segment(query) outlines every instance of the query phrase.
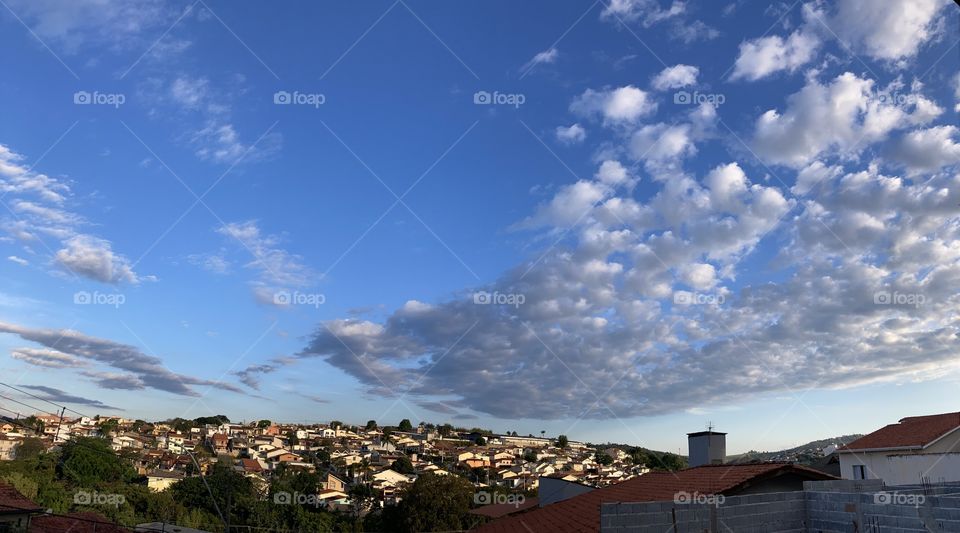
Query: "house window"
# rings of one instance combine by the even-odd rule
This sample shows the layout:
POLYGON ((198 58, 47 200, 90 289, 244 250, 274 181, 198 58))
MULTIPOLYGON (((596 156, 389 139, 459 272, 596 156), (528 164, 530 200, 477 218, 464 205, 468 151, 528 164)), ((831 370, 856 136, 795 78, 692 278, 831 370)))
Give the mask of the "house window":
POLYGON ((862 480, 866 479, 865 465, 853 465, 853 479, 858 480, 862 480))

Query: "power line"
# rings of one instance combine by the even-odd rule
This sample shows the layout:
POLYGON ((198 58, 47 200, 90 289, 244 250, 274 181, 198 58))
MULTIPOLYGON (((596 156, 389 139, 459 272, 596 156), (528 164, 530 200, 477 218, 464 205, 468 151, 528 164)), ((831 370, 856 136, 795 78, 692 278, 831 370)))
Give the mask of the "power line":
POLYGON ((93 418, 86 415, 75 410, 69 408, 63 405, 58 404, 48 399, 26 391, 12 385, 0 381, 0 385, 10 388, 19 392, 35 398, 48 403, 55 406, 85 417, 93 418))

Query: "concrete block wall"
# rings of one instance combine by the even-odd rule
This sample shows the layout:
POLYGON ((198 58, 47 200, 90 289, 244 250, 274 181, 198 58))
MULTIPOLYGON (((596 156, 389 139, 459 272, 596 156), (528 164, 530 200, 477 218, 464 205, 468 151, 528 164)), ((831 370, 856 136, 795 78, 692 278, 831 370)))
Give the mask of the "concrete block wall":
POLYGON ((738 533, 804 533, 805 498, 802 492, 751 495, 726 498, 722 505, 717 506, 700 504, 678 504, 671 502, 603 504, 601 511, 601 532, 606 533, 663 533, 673 531, 674 516, 677 524, 676 533, 711 531, 711 524, 715 523, 718 531, 734 531, 738 533))
POLYGON ((919 488, 887 488, 872 492, 843 492, 856 487, 841 483, 826 490, 762 494, 726 498, 722 505, 686 505, 669 502, 604 504, 601 510, 601 532, 606 533, 699 533, 710 531, 713 523, 718 531, 740 533, 878 533, 894 532, 909 533, 960 533, 960 495, 948 487, 930 490, 922 503, 904 503, 904 499, 877 498, 876 493, 923 495, 919 488), (675 512, 677 528, 673 529, 675 512))

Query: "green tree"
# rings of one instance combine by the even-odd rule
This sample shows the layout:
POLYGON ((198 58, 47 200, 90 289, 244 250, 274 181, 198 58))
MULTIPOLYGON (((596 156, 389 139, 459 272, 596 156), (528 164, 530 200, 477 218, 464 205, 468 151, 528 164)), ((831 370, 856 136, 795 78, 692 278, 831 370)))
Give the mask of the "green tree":
POLYGON ((469 513, 474 494, 474 487, 466 480, 458 476, 425 473, 403 491, 398 510, 398 525, 401 531, 410 532, 449 531, 466 530, 474 524, 469 513))
POLYGON ((116 433, 118 428, 119 424, 118 420, 114 419, 106 419, 101 422, 97 425, 99 432, 105 437, 109 437, 116 433))
POLYGON ((66 442, 62 448, 58 469, 59 477, 66 479, 81 487, 91 487, 99 484, 126 481, 133 478, 134 472, 110 447, 109 443, 103 438, 77 437, 66 442))
POLYGON ((411 474, 415 473, 415 470, 411 460, 408 456, 403 455, 396 460, 392 463, 391 468, 395 471, 402 474, 411 474))
POLYGON ((529 449, 524 452, 523 457, 524 461, 531 462, 536 462, 537 460, 537 455, 535 451, 531 449, 529 449))
POLYGON ((612 464, 614 460, 611 456, 600 450, 596 450, 594 455, 594 459, 600 464, 604 466, 608 466, 612 464))
POLYGON ((483 437, 478 437, 475 442, 477 446, 485 446, 487 443, 485 438, 483 437))
POLYGON ((565 435, 559 435, 557 439, 557 447, 561 449, 565 449, 568 445, 569 444, 568 437, 565 435))
POLYGON ((35 458, 46 449, 43 443, 40 439, 33 437, 27 437, 20 441, 15 448, 14 456, 16 460, 24 461, 35 458))
POLYGON ((413 428, 412 424, 409 419, 404 419, 399 422, 398 428, 400 431, 407 432, 412 431, 413 428))
POLYGON ((377 429, 377 422, 374 420, 368 420, 364 429, 371 430, 377 429))
POLYGON ((257 422, 257 428, 264 429, 269 427, 273 424, 270 420, 266 419, 262 419, 257 422))

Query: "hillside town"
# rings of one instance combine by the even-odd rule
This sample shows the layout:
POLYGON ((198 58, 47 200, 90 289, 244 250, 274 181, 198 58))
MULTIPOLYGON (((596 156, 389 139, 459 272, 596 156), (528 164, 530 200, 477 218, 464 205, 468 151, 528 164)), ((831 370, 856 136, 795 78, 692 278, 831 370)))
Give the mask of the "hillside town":
MULTIPOLYGON (((3 465, 44 464, 43 457, 55 458, 69 480, 92 456, 70 463, 79 451, 95 446, 133 471, 120 486, 138 485, 150 495, 174 494, 175 501, 190 495, 189 482, 194 479, 194 498, 226 502, 229 517, 232 496, 224 499, 213 491, 248 486, 261 514, 278 507, 298 509, 310 516, 352 517, 354 526, 298 525, 295 530, 428 531, 445 522, 484 532, 520 531, 620 531, 623 524, 645 532, 680 522, 709 531, 719 517, 744 527, 766 522, 799 525, 798 531, 847 531, 845 523, 878 525, 903 521, 937 527, 928 531, 960 531, 960 442, 960 412, 904 418, 868 434, 836 445, 829 438, 775 454, 776 460, 758 461, 727 455, 726 434, 710 428, 687 434, 688 455, 681 456, 619 445, 593 445, 566 438, 501 433, 402 420, 395 426, 382 426, 373 420, 361 426, 332 421, 325 424, 287 424, 263 420, 233 424, 224 415, 152 423, 107 416, 69 418, 47 413, 0 420, 0 526, 12 531, 122 531, 165 531, 169 526, 186 533, 231 530, 229 522, 174 524, 165 519, 135 524, 104 516, 131 504, 122 492, 103 492, 110 480, 96 481, 100 472, 84 473, 99 489, 76 487, 65 512, 59 513, 33 502, 43 491, 3 465), (431 506, 438 505, 436 522, 408 516, 402 521, 389 513, 424 499, 424 485, 454 481, 428 497, 450 499, 444 491, 460 491, 459 507, 444 507, 435 499, 413 513, 431 514, 431 506), (781 454, 797 456, 798 449, 810 462, 783 461, 781 454), (623 514, 622 503, 634 505, 640 511, 623 514), (831 501, 851 500, 840 513, 831 501), (765 516, 755 515, 758 503, 769 506, 765 516), (385 518, 372 529, 367 529, 370 517, 385 518), (225 488, 218 479, 232 479, 225 488)), ((265 530, 286 530, 273 524, 265 530)))

